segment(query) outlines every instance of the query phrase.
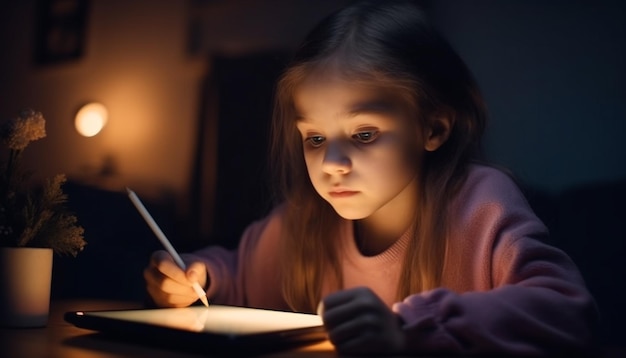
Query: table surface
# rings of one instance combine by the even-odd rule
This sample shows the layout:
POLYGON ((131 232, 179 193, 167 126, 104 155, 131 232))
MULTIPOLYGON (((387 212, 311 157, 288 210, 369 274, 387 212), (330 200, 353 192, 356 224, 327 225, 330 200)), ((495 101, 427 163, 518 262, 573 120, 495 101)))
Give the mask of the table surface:
MULTIPOLYGON (((207 357, 207 355, 152 347, 138 343, 133 343, 107 338, 96 332, 76 327, 64 320, 64 313, 70 311, 78 311, 118 309, 132 309, 141 308, 141 303, 104 300, 64 300, 51 302, 49 320, 47 326, 42 328, 0 328, 0 356, 14 358, 114 358, 121 357, 182 358, 190 358, 207 357)), ((258 355, 255 357, 305 357, 309 358, 338 356, 330 342, 324 341, 293 350, 283 351, 265 355, 258 355)), ((626 347, 606 347, 610 348, 600 356, 607 358, 626 357, 626 347)))
MULTIPOLYGON (((141 308, 141 303, 95 300, 64 300, 51 302, 49 320, 47 326, 42 328, 0 328, 0 352, 3 357, 20 358, 107 358, 120 357, 185 358, 206 357, 208 356, 193 353, 152 347, 138 343, 136 344, 105 337, 95 332, 73 326, 62 318, 67 311, 141 308)), ((262 355, 258 357, 333 357, 337 356, 330 342, 324 341, 294 350, 277 352, 269 355, 262 355)))

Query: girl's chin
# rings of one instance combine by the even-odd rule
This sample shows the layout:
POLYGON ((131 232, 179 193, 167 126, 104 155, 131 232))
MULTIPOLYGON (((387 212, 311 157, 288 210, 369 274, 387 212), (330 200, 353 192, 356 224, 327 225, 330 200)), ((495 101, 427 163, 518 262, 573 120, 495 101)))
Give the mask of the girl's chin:
POLYGON ((333 205, 334 209, 338 215, 347 220, 358 220, 366 218, 372 214, 361 208, 349 208, 341 206, 333 205))

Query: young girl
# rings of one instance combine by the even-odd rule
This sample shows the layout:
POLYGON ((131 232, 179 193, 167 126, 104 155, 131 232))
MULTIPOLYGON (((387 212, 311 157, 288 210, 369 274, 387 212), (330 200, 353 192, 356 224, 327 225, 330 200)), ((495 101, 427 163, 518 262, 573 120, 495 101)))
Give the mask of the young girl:
POLYGON ((273 126, 273 157, 282 195, 280 203, 267 217, 247 227, 235 252, 212 246, 184 256, 189 268, 183 273, 164 250, 155 253, 145 272, 148 292, 159 307, 189 306, 199 298, 190 285, 199 281, 213 303, 320 313, 336 351, 349 354, 431 353, 552 355, 573 352, 579 354, 591 346, 596 315, 595 304, 572 261, 561 251, 541 242, 549 235, 510 177, 495 169, 474 163, 485 124, 485 109, 475 83, 463 62, 410 2, 362 2, 330 16, 311 32, 278 82, 273 126))

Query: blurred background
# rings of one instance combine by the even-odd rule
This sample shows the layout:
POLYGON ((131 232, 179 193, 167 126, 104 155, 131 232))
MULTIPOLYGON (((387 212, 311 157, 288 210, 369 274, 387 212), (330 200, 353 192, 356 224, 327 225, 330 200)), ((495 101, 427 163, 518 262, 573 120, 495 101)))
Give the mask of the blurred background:
MULTIPOLYGON (((345 0, 90 0, 27 0, 5 2, 0 13, 0 119, 15 117, 23 107, 42 111, 47 121, 47 137, 28 147, 25 164, 36 170, 34 180, 64 172, 70 179, 66 186, 71 206, 84 227, 88 247, 76 258, 56 257, 52 297, 104 297, 139 300, 144 296, 141 273, 152 251, 161 247, 123 193, 127 185, 137 192, 180 252, 214 243, 234 248, 244 227, 270 209, 265 170, 267 125, 271 110, 273 82, 291 53, 310 28, 326 14, 353 1, 345 0), (74 116, 81 105, 94 101, 106 105, 109 114, 106 126, 94 137, 82 137, 74 127, 74 116)), ((511 169, 537 212, 551 229, 553 243, 567 251, 580 267, 603 312, 607 340, 615 342, 624 337, 626 274, 626 75, 626 2, 618 0, 427 0, 419 1, 474 72, 490 110, 490 121, 484 144, 488 160, 511 169)))

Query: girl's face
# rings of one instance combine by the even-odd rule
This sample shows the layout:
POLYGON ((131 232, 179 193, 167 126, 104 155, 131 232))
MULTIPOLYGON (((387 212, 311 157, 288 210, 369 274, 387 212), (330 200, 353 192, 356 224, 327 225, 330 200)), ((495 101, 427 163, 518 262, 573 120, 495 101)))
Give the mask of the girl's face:
POLYGON ((294 103, 298 117, 297 127, 303 139, 304 157, 311 182, 319 195, 332 205, 338 214, 346 219, 358 220, 375 216, 383 220, 399 220, 398 216, 413 215, 416 206, 417 188, 417 177, 424 149, 423 136, 416 123, 415 115, 399 104, 398 96, 358 84, 351 83, 345 80, 324 77, 316 79, 310 78, 296 88, 294 103))

